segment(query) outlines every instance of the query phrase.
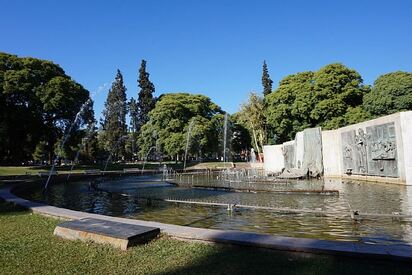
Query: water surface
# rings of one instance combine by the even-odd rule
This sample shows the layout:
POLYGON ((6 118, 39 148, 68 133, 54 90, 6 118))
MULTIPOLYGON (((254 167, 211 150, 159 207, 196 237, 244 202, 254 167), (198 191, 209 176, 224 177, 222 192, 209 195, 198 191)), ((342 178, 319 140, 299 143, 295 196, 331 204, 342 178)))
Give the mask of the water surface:
MULTIPOLYGON (((366 243, 412 243, 412 219, 376 218, 354 222, 349 216, 351 210, 357 210, 363 213, 374 213, 389 214, 393 212, 412 215, 412 189, 404 186, 377 183, 334 180, 316 181, 302 181, 286 183, 280 183, 276 186, 277 190, 305 189, 318 190, 322 188, 339 190, 340 196, 332 196, 300 194, 281 194, 265 192, 255 193, 189 188, 181 188, 161 181, 159 177, 130 176, 108 179, 104 179, 97 185, 99 189, 92 188, 96 184, 89 181, 72 182, 65 184, 51 184, 47 193, 42 194, 42 185, 36 184, 17 192, 18 195, 33 201, 37 201, 60 207, 93 213, 196 227, 231 230, 237 230, 273 234, 287 236, 346 241, 358 241, 366 243), (166 202, 160 199, 194 200, 198 201, 267 206, 278 208, 305 209, 323 211, 323 215, 308 213, 297 214, 281 213, 272 210, 238 209, 232 212, 228 211, 224 207, 191 205, 166 202)), ((196 180, 201 181, 203 177, 199 176, 196 180)))

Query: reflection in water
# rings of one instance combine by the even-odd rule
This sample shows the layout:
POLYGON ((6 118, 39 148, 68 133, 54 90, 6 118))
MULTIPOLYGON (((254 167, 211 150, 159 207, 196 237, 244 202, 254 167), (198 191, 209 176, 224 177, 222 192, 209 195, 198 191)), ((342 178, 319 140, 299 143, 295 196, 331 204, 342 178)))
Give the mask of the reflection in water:
POLYGON ((89 182, 75 182, 67 184, 54 184, 49 187, 49 192, 43 194, 40 184, 17 192, 20 196, 32 200, 45 202, 56 206, 93 213, 147 220, 197 227, 258 232, 289 236, 372 243, 395 243, 412 242, 412 219, 374 218, 358 222, 351 220, 348 216, 351 210, 357 210, 363 213, 376 213, 389 214, 393 212, 412 214, 412 189, 404 186, 377 183, 347 182, 326 179, 321 181, 279 183, 278 190, 299 189, 318 189, 322 188, 339 190, 340 196, 330 196, 299 194, 279 194, 266 192, 258 193, 229 192, 216 190, 181 188, 162 182, 156 177, 124 177, 107 180, 98 184, 96 188, 89 188, 89 182), (294 209, 315 209, 325 211, 325 216, 308 213, 296 214, 279 213, 267 210, 239 209, 229 213, 224 207, 190 205, 165 202, 157 199, 186 199, 227 203, 268 206, 283 208, 288 207, 294 209))

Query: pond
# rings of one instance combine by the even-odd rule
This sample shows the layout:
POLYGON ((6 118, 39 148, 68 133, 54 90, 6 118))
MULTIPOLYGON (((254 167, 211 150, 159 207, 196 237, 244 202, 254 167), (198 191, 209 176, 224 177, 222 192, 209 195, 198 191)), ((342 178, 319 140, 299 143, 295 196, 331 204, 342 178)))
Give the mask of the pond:
MULTIPOLYGON (((286 236, 369 243, 391 244, 412 243, 412 218, 373 217, 356 221, 350 218, 351 211, 356 210, 360 213, 389 214, 396 212, 410 215, 412 211, 412 187, 378 183, 347 181, 329 179, 313 181, 276 182, 278 190, 318 189, 325 188, 339 191, 339 196, 330 196, 315 194, 256 192, 238 192, 208 189, 181 187, 162 181, 161 176, 123 176, 114 178, 101 178, 98 182, 86 180, 66 183, 51 184, 47 192, 42 194, 43 183, 34 183, 14 191, 19 196, 33 201, 42 202, 59 207, 93 213, 195 227, 229 230, 236 230, 272 234, 286 236), (229 211, 225 207, 168 202, 167 199, 218 203, 237 204, 274 207, 275 210, 240 208, 229 211), (313 214, 309 211, 298 213, 276 211, 276 207, 299 210, 316 210, 313 214)), ((197 181, 201 181, 205 176, 195 176, 197 181)))

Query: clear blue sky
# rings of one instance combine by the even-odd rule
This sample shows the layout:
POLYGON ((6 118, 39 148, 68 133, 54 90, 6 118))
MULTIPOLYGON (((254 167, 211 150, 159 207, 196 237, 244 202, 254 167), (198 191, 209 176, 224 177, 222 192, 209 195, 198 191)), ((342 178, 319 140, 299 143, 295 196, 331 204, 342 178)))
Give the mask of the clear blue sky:
MULTIPOLYGON (((237 111, 240 104, 245 102, 250 91, 261 91, 261 70, 263 59, 267 61, 271 77, 276 87, 280 79, 289 74, 307 70, 316 70, 329 63, 340 62, 358 71, 363 77, 366 84, 371 84, 381 74, 397 70, 412 71, 412 1, 368 1, 364 0, 350 1, 315 1, 224 1, 168 0, 160 1, 40 1, 0 0, 0 51, 51 60, 61 65, 67 73, 93 93, 105 83, 110 83, 118 67, 123 72, 129 96, 137 97, 137 72, 142 58, 147 60, 151 79, 156 88, 156 95, 167 92, 188 92, 205 94, 230 113, 237 111)), ((94 97, 96 116, 100 115, 107 90, 94 97)))

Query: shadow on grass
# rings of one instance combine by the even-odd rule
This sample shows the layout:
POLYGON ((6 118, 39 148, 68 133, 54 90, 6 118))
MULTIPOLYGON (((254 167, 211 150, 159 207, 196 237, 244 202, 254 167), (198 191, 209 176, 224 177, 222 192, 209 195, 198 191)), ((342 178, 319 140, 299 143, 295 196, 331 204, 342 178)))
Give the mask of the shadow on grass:
POLYGON ((10 215, 21 214, 25 214, 29 212, 26 208, 20 206, 13 203, 11 203, 7 202, 2 199, 0 199, 0 215, 10 215))
POLYGON ((199 259, 195 259, 190 263, 163 274, 339 274, 411 274, 412 267, 412 263, 394 261, 347 257, 343 256, 321 255, 305 253, 276 251, 272 250, 251 248, 237 246, 225 247, 217 246, 221 249, 214 249, 213 252, 199 259))

